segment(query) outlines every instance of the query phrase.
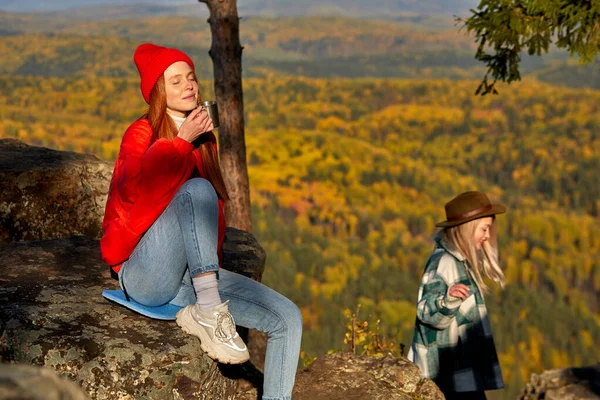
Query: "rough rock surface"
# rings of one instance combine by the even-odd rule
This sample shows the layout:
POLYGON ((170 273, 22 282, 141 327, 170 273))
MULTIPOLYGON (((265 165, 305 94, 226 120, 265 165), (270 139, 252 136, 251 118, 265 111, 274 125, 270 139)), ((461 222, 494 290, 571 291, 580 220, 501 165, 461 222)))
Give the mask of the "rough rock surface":
POLYGON ((335 353, 316 360, 297 376, 296 383, 293 396, 294 400, 395 400, 443 400, 444 396, 436 385, 429 379, 421 379, 419 367, 405 359, 397 359, 389 355, 379 358, 363 356, 355 356, 349 353, 335 353))
POLYGON ((7 400, 87 400, 90 398, 76 384, 58 376, 52 369, 43 367, 38 367, 30 365, 0 364, 0 399, 7 400))
POLYGON ((93 156, 49 149, 27 145, 15 139, 0 139, 0 227, 0 243, 5 243, 23 240, 41 240, 76 235, 99 237, 101 230, 101 223, 114 164, 101 161, 93 156))
MULTIPOLYGON (((101 261, 98 241, 85 237, 75 237, 34 242, 17 242, 0 247, 0 304, 0 361, 7 363, 22 363, 50 367, 83 388, 92 399, 174 399, 209 398, 232 399, 239 383, 222 375, 233 376, 235 371, 225 370, 203 354, 197 338, 183 333, 175 323, 149 319, 105 300, 101 295, 102 290, 118 288, 118 283, 111 278, 107 266, 101 261)), ((239 253, 246 261, 253 258, 259 262, 254 279, 261 274, 264 263, 264 252, 260 247, 253 252, 256 243, 251 235, 230 229, 227 236, 235 237, 239 252, 229 243, 229 252, 224 255, 224 266, 237 265, 234 258, 239 253)), ((250 268, 247 262, 241 264, 244 273, 249 274, 250 268)))
POLYGON ((586 367, 577 367, 562 369, 557 369, 545 371, 540 374, 532 374, 530 381, 520 395, 519 400, 600 400, 600 363, 594 366, 586 367))

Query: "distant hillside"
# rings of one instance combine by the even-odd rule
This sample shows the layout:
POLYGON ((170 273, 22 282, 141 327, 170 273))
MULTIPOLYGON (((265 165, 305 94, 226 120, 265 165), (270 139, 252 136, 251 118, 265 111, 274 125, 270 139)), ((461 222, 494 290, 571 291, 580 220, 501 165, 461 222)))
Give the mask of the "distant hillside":
POLYGON ((13 12, 45 12, 57 10, 64 10, 89 7, 100 6, 108 7, 113 6, 137 4, 143 6, 170 3, 169 5, 176 5, 180 3, 186 3, 181 1, 135 0, 59 0, 47 1, 25 0, 3 0, 0 6, 1 10, 13 12))
MULTIPOLYGON (((422 24, 384 20, 370 20, 342 17, 282 17, 276 18, 250 17, 241 20, 240 38, 244 48, 243 65, 245 77, 267 76, 274 74, 329 78, 341 77, 350 78, 370 77, 432 79, 440 78, 459 79, 479 79, 485 72, 484 66, 474 59, 474 42, 455 28, 450 29, 430 30, 422 24)), ((0 74, 30 76, 76 76, 133 77, 137 75, 132 59, 133 50, 143 41, 179 47, 193 56, 199 76, 206 79, 212 78, 212 62, 208 55, 211 39, 210 29, 205 21, 188 17, 152 17, 133 21, 120 19, 102 20, 68 19, 64 16, 10 13, 0 13, 0 50, 4 56, 0 67, 0 74)), ((524 76, 533 75, 546 82, 573 87, 587 87, 600 89, 600 75, 597 63, 583 67, 564 52, 555 51, 541 57, 523 56, 522 71, 524 76)))
MULTIPOLYGON (((314 42, 315 49, 302 48, 300 52, 287 52, 278 47, 270 48, 249 46, 244 53, 244 73, 245 77, 264 76, 268 74, 293 75, 316 77, 384 77, 468 79, 484 73, 483 68, 475 63, 471 52, 464 50, 431 50, 417 51, 399 48, 389 54, 374 54, 335 56, 342 49, 333 47, 329 51, 324 45, 320 48, 328 57, 310 57, 302 53, 316 53, 319 48, 314 42)), ((0 37, 0 51, 5 56, 0 68, 0 75, 75 77, 137 77, 132 55, 140 41, 131 39, 111 37, 88 37, 60 34, 29 34, 14 36, 0 37)), ((194 58, 198 75, 206 80, 212 77, 212 62, 208 54, 209 43, 198 41, 206 47, 197 46, 177 45, 194 58)))
MULTIPOLYGON (((411 15, 445 15, 464 14, 479 3, 475 0, 433 0, 420 2, 408 0, 372 0, 367 2, 359 0, 238 0, 238 9, 241 15, 280 16, 312 16, 319 15, 365 17, 369 18, 376 17, 395 18, 411 15)), ((0 10, 12 12, 32 12, 43 13, 62 12, 75 13, 80 16, 94 18, 109 17, 112 9, 121 9, 121 17, 126 11, 128 18, 134 17, 137 11, 141 16, 158 15, 191 15, 188 13, 206 13, 206 6, 191 0, 167 0, 55 0, 51 2, 41 2, 33 0, 4 0, 0 6, 0 10)), ((119 18, 119 13, 114 15, 119 18)))
MULTIPOLYGON (((422 52, 442 50, 459 54, 476 50, 472 39, 454 27, 449 29, 439 27, 432 29, 428 24, 431 20, 398 21, 382 20, 366 20, 344 17, 280 17, 276 18, 250 17, 241 20, 240 38, 246 52, 260 53, 261 58, 273 60, 307 60, 319 58, 384 55, 389 55, 400 52, 422 52)), ((117 18, 106 20, 94 20, 67 17, 62 13, 29 14, 0 12, 0 38, 38 33, 57 35, 67 34, 82 37, 120 37, 139 42, 148 41, 168 45, 209 48, 211 41, 210 27, 206 22, 193 17, 156 17, 139 19, 134 22, 117 18)), ((121 8, 109 12, 117 14, 121 8)))
MULTIPOLYGON (((323 53, 323 50, 314 50, 321 53, 312 55, 325 56, 372 53, 388 53, 397 49, 414 47, 422 50, 430 45, 442 48, 474 48, 472 40, 455 28, 429 27, 430 20, 412 21, 364 20, 346 17, 250 17, 241 19, 240 32, 242 44, 246 47, 253 46, 272 48, 282 43, 281 47, 288 51, 302 50, 302 46, 310 51, 324 41, 329 39, 331 50, 338 53, 323 53)), ((206 46, 210 44, 210 29, 206 20, 188 16, 172 17, 161 16, 132 20, 113 18, 97 20, 74 16, 66 16, 62 13, 30 14, 0 12, 0 36, 4 36, 31 33, 64 33, 85 36, 117 36, 143 40, 152 40, 163 43, 197 46, 206 46)), ((113 10, 116 15, 120 10, 113 10)))
POLYGON ((476 7, 479 1, 475 0, 430 0, 426 1, 402 0, 372 0, 368 1, 360 0, 240 0, 238 3, 241 11, 252 12, 262 15, 329 15, 375 17, 394 17, 405 14, 439 14, 450 15, 464 13, 470 9, 476 7))

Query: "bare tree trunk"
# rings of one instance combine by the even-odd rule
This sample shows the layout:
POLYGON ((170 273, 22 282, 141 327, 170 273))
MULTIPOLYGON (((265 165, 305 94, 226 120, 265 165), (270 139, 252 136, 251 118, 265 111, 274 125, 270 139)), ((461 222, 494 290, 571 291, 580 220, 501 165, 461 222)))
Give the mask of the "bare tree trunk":
POLYGON ((209 21, 212 35, 212 44, 209 53, 213 61, 214 73, 214 87, 220 115, 220 125, 218 129, 221 167, 228 192, 231 199, 225 206, 226 225, 250 232, 252 228, 248 174, 246 160, 246 151, 244 131, 244 119, 241 58, 242 54, 242 49, 239 38, 239 21, 237 10, 236 0, 198 0, 208 5, 210 13, 209 21))
MULTIPOLYGON (((244 128, 243 92, 242 85, 242 49, 239 38, 239 18, 237 12, 236 0, 198 0, 207 4, 210 12, 209 22, 211 27, 212 43, 209 53, 213 61, 214 77, 214 87, 219 109, 220 125, 218 129, 221 167, 226 186, 231 199, 225 206, 226 225, 249 232, 253 231, 252 226, 244 128)), ((266 335, 258 331, 241 328, 241 334, 251 350, 253 364, 263 368, 266 348, 266 335)))

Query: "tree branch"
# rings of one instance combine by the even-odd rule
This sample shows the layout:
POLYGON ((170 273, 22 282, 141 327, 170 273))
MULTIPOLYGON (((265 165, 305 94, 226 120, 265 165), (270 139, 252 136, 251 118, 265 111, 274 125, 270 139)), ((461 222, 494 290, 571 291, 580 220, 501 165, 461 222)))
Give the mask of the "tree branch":
POLYGON ((600 49, 600 40, 599 27, 600 7, 594 6, 590 0, 573 0, 568 2, 552 1, 545 2, 529 0, 482 0, 476 10, 471 10, 471 16, 465 20, 456 17, 458 23, 475 35, 475 40, 478 45, 475 59, 484 63, 488 69, 481 83, 477 89, 476 94, 498 93, 494 87, 497 81, 509 82, 521 80, 519 69, 521 51, 525 51, 530 55, 541 55, 547 52, 554 39, 557 48, 566 48, 571 55, 578 55, 583 62, 591 62, 600 49), (494 78, 492 83, 488 83, 488 77, 494 78))

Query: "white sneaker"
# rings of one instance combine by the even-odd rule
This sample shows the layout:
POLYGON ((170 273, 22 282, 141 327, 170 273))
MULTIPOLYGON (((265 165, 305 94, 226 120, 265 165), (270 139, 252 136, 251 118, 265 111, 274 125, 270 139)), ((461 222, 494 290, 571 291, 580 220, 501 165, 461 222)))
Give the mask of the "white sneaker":
POLYGON ((197 336, 200 340, 202 349, 212 358, 222 363, 231 364, 237 364, 245 362, 249 359, 249 353, 247 348, 243 341, 235 329, 235 323, 232 316, 228 311, 228 301, 216 306, 211 310, 206 312, 201 312, 196 304, 189 305, 180 310, 176 315, 176 322, 181 327, 184 332, 197 336))

